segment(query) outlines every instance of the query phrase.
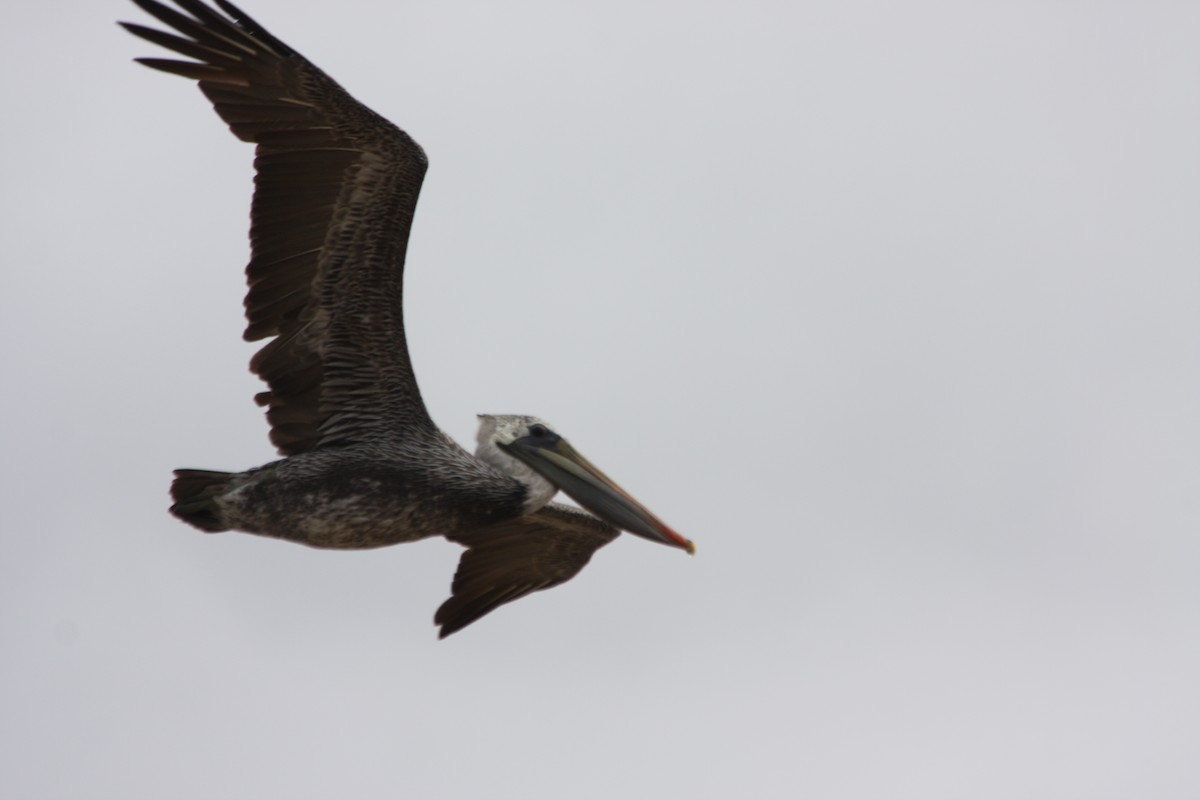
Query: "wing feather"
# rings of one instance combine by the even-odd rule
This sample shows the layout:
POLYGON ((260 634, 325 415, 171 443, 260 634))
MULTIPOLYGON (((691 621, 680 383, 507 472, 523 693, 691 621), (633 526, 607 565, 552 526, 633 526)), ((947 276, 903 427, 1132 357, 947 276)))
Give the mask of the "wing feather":
POLYGON ((433 429, 413 375, 403 328, 402 274, 409 233, 427 162, 423 151, 407 134, 353 99, 333 80, 226 0, 215 0, 225 15, 198 0, 172 0, 182 13, 156 0, 133 0, 141 8, 175 33, 122 22, 131 33, 194 61, 153 58, 137 59, 147 66, 194 80, 235 135, 256 145, 254 197, 252 201, 245 339, 271 339, 255 354, 250 366, 270 387, 255 398, 266 408, 273 442, 283 455, 300 453, 322 445, 397 436, 414 429, 433 429))
POLYGON ((447 535, 447 539, 467 545, 452 584, 452 594, 435 613, 435 624, 440 625, 440 638, 445 638, 503 605, 533 592, 559 585, 577 575, 589 561, 594 552, 617 537, 619 530, 589 514, 561 504, 551 504, 530 515, 481 528, 447 535))

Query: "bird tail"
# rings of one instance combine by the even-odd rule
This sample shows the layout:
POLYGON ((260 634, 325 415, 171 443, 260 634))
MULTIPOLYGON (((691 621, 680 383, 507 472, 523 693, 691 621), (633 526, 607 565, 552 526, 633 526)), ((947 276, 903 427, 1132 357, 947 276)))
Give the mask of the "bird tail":
POLYGON ((216 503, 215 499, 230 489, 231 479, 236 473, 189 469, 179 469, 174 472, 175 478, 171 486, 171 496, 175 502, 170 508, 171 513, 188 524, 207 532, 219 532, 229 530, 216 503))

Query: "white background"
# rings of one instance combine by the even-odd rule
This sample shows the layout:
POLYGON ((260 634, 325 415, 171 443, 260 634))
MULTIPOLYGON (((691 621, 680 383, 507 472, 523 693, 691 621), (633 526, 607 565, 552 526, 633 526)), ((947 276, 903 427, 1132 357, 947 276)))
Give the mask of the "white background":
POLYGON ((166 515, 171 468, 243 469, 272 459, 240 335, 251 158, 186 81, 137 67, 131 57, 164 54, 115 27, 116 18, 157 25, 130 3, 66 1, 11 8, 0 31, 0 267, 0 460, 0 794, 16 798, 973 798, 1197 798, 1200 779, 1200 5, 1184 2, 420 2, 247 0, 247 11, 420 141, 432 160, 410 250, 406 310, 412 355, 433 418, 469 446, 478 412, 539 414, 699 547, 695 558, 627 536, 602 551, 576 581, 509 606, 441 643, 430 620, 453 574, 459 548, 440 540, 360 553, 323 552, 240 534, 202 535, 166 515))

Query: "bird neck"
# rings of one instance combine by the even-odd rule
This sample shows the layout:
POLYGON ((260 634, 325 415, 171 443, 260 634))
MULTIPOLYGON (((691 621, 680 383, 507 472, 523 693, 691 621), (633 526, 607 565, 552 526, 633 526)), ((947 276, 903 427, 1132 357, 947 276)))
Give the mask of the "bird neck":
POLYGON ((527 514, 533 513, 547 504, 558 491, 558 487, 523 462, 509 455, 503 451, 490 440, 479 441, 475 456, 482 461, 519 481, 526 488, 526 497, 523 503, 523 511, 527 514))

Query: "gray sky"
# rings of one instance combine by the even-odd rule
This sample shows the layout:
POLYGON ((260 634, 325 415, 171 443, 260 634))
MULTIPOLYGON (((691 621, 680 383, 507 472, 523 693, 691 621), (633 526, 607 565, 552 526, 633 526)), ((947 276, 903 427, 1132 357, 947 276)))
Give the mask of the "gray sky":
POLYGON ((539 414, 699 547, 696 557, 623 536, 573 582, 506 607, 442 643, 430 622, 453 574, 459 548, 439 540, 362 553, 323 552, 240 534, 204 536, 165 514, 171 468, 245 469, 273 458, 240 334, 251 159, 189 83, 130 63, 156 51, 112 24, 148 18, 128 2, 26 3, 0 30, 4 119, 0 220, 2 354, 0 486, 6 553, 0 568, 0 795, 37 798, 616 797, 1195 799, 1200 787, 1200 59, 1200 5, 1170 2, 485 3, 247 0, 245 9, 422 143, 432 159, 410 249, 406 310, 411 347, 427 405, 446 431, 470 444, 478 412, 539 414))

